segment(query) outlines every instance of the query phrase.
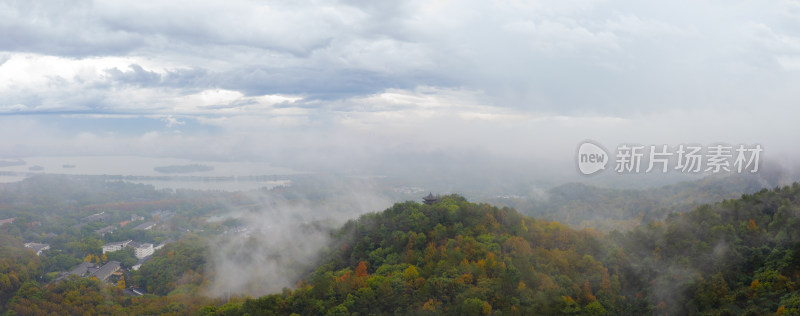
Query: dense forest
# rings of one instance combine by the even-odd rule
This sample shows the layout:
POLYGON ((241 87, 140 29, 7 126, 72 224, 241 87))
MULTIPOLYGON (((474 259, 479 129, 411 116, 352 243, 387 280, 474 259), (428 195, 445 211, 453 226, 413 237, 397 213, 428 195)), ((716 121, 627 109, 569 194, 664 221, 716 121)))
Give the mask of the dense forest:
POLYGON ((555 222, 540 221, 522 216, 512 209, 501 209, 484 204, 470 203, 460 196, 446 196, 439 202, 430 206, 411 202, 399 203, 381 213, 369 214, 346 224, 339 233, 337 246, 305 282, 292 291, 245 301, 235 309, 209 307, 202 310, 212 314, 292 314, 433 314, 475 315, 499 312, 506 314, 557 314, 579 312, 596 315, 611 313, 634 313, 637 307, 627 304, 620 295, 619 276, 597 259, 607 257, 598 233, 591 230, 576 231, 555 222))
POLYGON ((650 303, 665 314, 748 315, 782 314, 800 315, 800 213, 800 184, 796 183, 790 186, 743 195, 739 198, 702 206, 690 212, 671 214, 664 222, 654 222, 624 234, 612 233, 607 238, 609 244, 627 258, 624 275, 630 275, 631 290, 639 290, 650 299, 650 303))
MULTIPOLYGON (((60 199, 44 200, 35 194, 15 195, 12 189, 0 193, 5 210, 13 210, 20 219, 0 227, 0 313, 8 315, 122 314, 245 315, 294 314, 309 315, 427 314, 436 315, 620 315, 643 314, 666 315, 800 315, 800 183, 699 206, 622 231, 603 233, 592 228, 575 229, 558 222, 525 216, 511 208, 470 202, 458 195, 443 196, 432 205, 409 202, 397 203, 384 211, 360 216, 331 233, 330 243, 310 270, 282 292, 257 298, 232 295, 217 299, 204 296, 215 271, 208 266, 208 238, 225 230, 225 223, 203 222, 219 205, 207 195, 205 205, 194 202, 172 202, 178 211, 171 221, 182 222, 138 234, 124 228, 100 238, 90 231, 98 226, 57 230, 59 221, 71 225, 75 220, 60 214, 38 222, 33 214, 42 211, 35 200, 58 208, 60 199), (104 241, 131 236, 144 239, 175 238, 136 271, 131 271, 112 283, 72 276, 56 281, 57 274, 83 261, 132 261, 130 252, 117 252, 105 257, 97 251, 104 241), (56 248, 39 256, 22 246, 30 237, 48 241, 56 248), (41 231, 59 231, 57 236, 43 237, 41 231), (143 296, 131 294, 132 288, 147 293, 143 296)), ((102 197, 109 189, 101 186, 81 199, 61 206, 64 210, 118 204, 111 214, 118 217, 132 212, 141 214, 161 201, 175 201, 175 195, 132 186, 134 194, 126 196, 124 186, 114 189, 122 203, 102 197)))
POLYGON ((623 233, 616 231, 604 237, 590 229, 576 231, 556 223, 527 218, 510 209, 500 209, 483 204, 471 204, 456 196, 449 196, 433 206, 410 203, 398 204, 382 213, 367 215, 347 224, 340 233, 341 244, 311 276, 309 280, 292 291, 245 301, 237 306, 207 307, 201 310, 209 314, 377 314, 381 313, 474 315, 487 314, 596 315, 673 314, 733 315, 800 314, 800 293, 797 287, 800 276, 800 185, 795 184, 700 207, 688 213, 675 213, 667 219, 623 233))

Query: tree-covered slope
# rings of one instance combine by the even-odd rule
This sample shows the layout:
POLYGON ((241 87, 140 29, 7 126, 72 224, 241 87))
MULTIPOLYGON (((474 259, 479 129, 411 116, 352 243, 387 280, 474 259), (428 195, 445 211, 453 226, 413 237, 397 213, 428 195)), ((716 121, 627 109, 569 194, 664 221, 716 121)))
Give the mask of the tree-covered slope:
POLYGON ((338 237, 339 247, 324 257, 326 261, 304 282, 295 289, 283 293, 220 307, 208 307, 202 311, 211 314, 454 314, 589 315, 593 314, 716 315, 800 315, 800 185, 796 184, 699 207, 689 212, 672 214, 663 221, 656 221, 623 234, 615 231, 604 236, 591 230, 576 231, 557 223, 527 218, 510 209, 470 203, 455 195, 431 206, 409 202, 398 204, 384 212, 366 215, 347 224, 338 237))
POLYGON ((365 215, 346 224, 335 239, 337 245, 308 279, 293 290, 287 290, 283 293, 245 301, 241 304, 218 307, 209 306, 204 311, 210 314, 297 314, 310 315, 337 314, 432 314, 473 315, 499 313, 515 315, 594 314, 636 312, 619 296, 620 286, 618 277, 596 258, 606 256, 598 234, 591 230, 576 231, 560 224, 527 218, 508 208, 501 209, 484 204, 470 203, 460 196, 448 196, 432 206, 412 202, 398 203, 383 212, 365 215))
POLYGON ((762 315, 773 314, 800 315, 800 183, 790 186, 744 195, 740 198, 702 206, 690 212, 670 215, 666 220, 635 229, 625 236, 615 233, 608 235, 611 251, 619 252, 627 259, 621 272, 626 283, 627 293, 637 293, 648 298, 650 305, 657 314, 746 315, 762 315))

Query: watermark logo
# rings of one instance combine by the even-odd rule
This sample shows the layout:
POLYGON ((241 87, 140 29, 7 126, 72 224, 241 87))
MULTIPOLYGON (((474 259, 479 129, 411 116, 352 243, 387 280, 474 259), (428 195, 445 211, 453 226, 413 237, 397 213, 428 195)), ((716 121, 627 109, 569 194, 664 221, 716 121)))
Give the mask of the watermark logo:
POLYGON ((761 144, 747 145, 741 144, 737 145, 717 144, 702 146, 694 144, 682 144, 673 147, 666 145, 658 145, 620 144, 614 152, 615 158, 608 155, 604 149, 592 141, 585 141, 579 145, 577 160, 580 173, 587 175, 593 174, 605 169, 607 163, 613 159, 615 172, 621 174, 646 173, 675 171, 685 173, 712 173, 729 172, 742 173, 746 172, 755 173, 759 170, 760 156, 763 151, 761 144))
POLYGON ((585 175, 590 175, 605 169, 607 164, 610 159, 609 156, 603 148, 589 141, 585 141, 579 146, 577 154, 578 170, 585 175))

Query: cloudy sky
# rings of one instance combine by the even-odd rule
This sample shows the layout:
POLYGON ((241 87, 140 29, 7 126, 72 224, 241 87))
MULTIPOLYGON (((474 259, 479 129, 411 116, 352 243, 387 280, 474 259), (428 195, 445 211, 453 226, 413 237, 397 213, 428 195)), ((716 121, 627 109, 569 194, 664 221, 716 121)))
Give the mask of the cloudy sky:
POLYGON ((792 156, 800 129, 795 121, 800 115, 800 1, 767 1, 513 1, 4 1, 0 8, 0 156, 15 157, 51 155, 131 155, 235 161, 256 159, 303 170, 353 170, 375 174, 390 170, 480 167, 488 171, 554 163, 574 173, 573 153, 579 141, 591 138, 612 147, 623 141, 647 144, 712 143, 763 143, 766 157, 792 156))

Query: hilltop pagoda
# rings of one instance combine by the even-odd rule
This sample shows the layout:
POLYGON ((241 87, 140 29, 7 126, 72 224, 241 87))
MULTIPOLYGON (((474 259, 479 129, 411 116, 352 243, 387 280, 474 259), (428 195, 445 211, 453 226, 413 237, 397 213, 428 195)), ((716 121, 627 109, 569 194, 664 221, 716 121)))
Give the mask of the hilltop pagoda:
POLYGON ((432 192, 428 195, 424 197, 423 198, 423 202, 428 205, 431 205, 437 202, 438 200, 438 198, 432 195, 432 192))

